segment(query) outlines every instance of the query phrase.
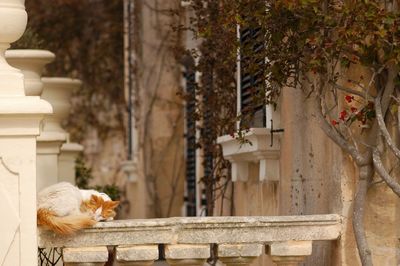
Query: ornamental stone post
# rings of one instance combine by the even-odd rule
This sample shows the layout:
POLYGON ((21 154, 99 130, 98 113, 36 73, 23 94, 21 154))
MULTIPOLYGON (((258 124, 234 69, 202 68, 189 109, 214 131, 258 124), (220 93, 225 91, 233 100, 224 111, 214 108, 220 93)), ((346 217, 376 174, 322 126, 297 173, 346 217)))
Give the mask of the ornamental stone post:
POLYGON ((77 143, 70 142, 68 135, 67 138, 67 142, 61 146, 61 151, 58 158, 58 182, 65 181, 75 185, 75 180, 76 176, 75 171, 76 160, 81 152, 83 151, 83 146, 77 143))
POLYGON ((158 259, 159 255, 158 245, 129 245, 127 246, 118 246, 116 249, 116 254, 117 266, 142 266, 153 265, 154 261, 158 259))
POLYGON ((270 256, 273 262, 275 262, 279 266, 296 266, 303 261, 308 256, 312 254, 312 241, 287 241, 285 242, 274 242, 269 245, 267 252, 270 256))
POLYGON ((218 247, 218 254, 219 260, 228 266, 241 266, 250 265, 258 257, 262 254, 263 245, 259 244, 219 244, 218 247))
POLYGON ((203 266, 206 261, 210 256, 210 245, 195 245, 175 244, 170 245, 165 245, 165 256, 167 263, 171 266, 189 265, 192 266, 203 266))
POLYGON ((9 48, 10 43, 19 39, 25 30, 27 20, 27 16, 24 5, 24 0, 1 0, 0 5, 0 127, 0 208, 3 214, 0 224, 1 239, 0 244, 0 265, 11 265, 16 266, 37 265, 36 207, 36 137, 39 133, 39 125, 45 114, 50 114, 52 110, 51 105, 38 97, 25 95, 24 88, 24 79, 21 71, 10 66, 5 60, 5 50, 9 48))
POLYGON ((61 150, 61 145, 66 141, 68 133, 61 127, 61 121, 68 116, 70 108, 69 100, 72 93, 80 87, 82 81, 68 78, 41 78, 44 85, 42 96, 42 99, 49 101, 54 109, 54 114, 45 117, 43 130, 38 138, 38 168, 37 172, 38 176, 38 191, 48 186, 58 182, 59 174, 58 166, 59 160, 58 156, 61 150))

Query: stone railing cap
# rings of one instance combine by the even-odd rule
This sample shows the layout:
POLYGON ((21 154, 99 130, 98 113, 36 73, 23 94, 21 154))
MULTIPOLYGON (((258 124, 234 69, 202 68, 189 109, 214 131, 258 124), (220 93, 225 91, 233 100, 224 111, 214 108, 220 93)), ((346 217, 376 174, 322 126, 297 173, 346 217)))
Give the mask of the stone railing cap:
POLYGON ((340 236, 342 228, 342 217, 336 214, 327 215, 285 216, 250 217, 191 217, 156 219, 140 220, 120 220, 98 223, 92 228, 86 229, 74 236, 68 237, 60 237, 48 231, 39 230, 39 246, 43 247, 60 246, 69 246, 74 247, 100 245, 125 245, 148 244, 183 244, 234 243, 264 243, 272 241, 305 240, 331 240, 336 239, 340 236))

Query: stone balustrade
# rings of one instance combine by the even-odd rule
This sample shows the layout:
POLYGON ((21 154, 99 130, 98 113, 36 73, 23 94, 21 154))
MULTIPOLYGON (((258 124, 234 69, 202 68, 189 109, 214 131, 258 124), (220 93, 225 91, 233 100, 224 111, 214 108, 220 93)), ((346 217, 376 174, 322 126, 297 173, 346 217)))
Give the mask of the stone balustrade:
POLYGON ((63 248, 63 258, 65 265, 104 265, 109 259, 109 252, 113 249, 114 259, 118 265, 152 265, 159 257, 159 250, 164 250, 163 256, 169 265, 203 265, 210 256, 212 244, 216 244, 220 261, 229 266, 244 265, 249 265, 265 251, 277 265, 297 265, 312 253, 312 242, 323 240, 337 240, 341 234, 342 222, 340 215, 330 214, 328 215, 252 217, 194 217, 139 220, 122 220, 100 223, 73 236, 58 236, 51 232, 42 230, 39 231, 39 246, 43 248, 58 247, 63 248), (164 249, 158 249, 161 244, 164 249))

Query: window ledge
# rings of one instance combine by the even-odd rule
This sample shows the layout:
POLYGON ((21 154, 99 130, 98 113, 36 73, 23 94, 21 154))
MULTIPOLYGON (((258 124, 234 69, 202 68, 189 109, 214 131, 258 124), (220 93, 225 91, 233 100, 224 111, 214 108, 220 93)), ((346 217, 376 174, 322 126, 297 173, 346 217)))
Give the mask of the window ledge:
POLYGON ((271 133, 269 128, 252 128, 244 134, 245 142, 239 141, 236 136, 233 137, 229 135, 219 137, 217 141, 222 147, 224 157, 232 163, 232 181, 247 181, 249 173, 249 163, 259 163, 259 182, 268 181, 279 181, 280 171, 279 172, 280 148, 280 134, 274 134, 273 138, 273 142, 271 142, 271 133))

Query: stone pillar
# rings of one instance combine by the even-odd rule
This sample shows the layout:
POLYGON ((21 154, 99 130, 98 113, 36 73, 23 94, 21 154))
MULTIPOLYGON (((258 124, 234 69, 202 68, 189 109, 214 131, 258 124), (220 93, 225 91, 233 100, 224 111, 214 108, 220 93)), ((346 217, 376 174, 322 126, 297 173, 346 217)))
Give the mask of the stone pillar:
POLYGON ((62 145, 60 154, 58 158, 58 182, 65 181, 71 183, 71 184, 75 184, 75 180, 76 176, 75 171, 75 164, 76 160, 81 152, 83 151, 83 146, 79 144, 70 142, 68 136, 67 138, 67 142, 62 145))
POLYGON ((116 254, 117 266, 142 266, 153 265, 154 261, 158 259, 159 256, 158 245, 135 245, 133 246, 118 246, 116 249, 116 254))
POLYGON ((68 133, 61 127, 61 122, 69 115, 70 107, 69 100, 72 93, 80 87, 81 81, 68 78, 42 78, 42 80, 44 87, 42 95, 42 99, 49 101, 52 105, 54 109, 54 114, 45 118, 43 130, 41 134, 38 138, 38 168, 37 172, 38 176, 38 191, 50 185, 57 183, 59 175, 58 166, 58 156, 61 150, 61 145, 66 141, 68 133))
POLYGON ((108 251, 107 247, 84 247, 80 248, 63 248, 63 261, 65 266, 103 266, 108 260, 108 251))
POLYGON ((25 96, 23 75, 21 71, 8 65, 5 59, 5 50, 8 49, 10 43, 20 38, 26 28, 27 18, 23 0, 1 0, 0 5, 0 127, 0 209, 3 215, 0 224, 1 239, 0 244, 0 265, 22 266, 27 265, 37 265, 36 207, 36 137, 39 133, 39 125, 45 114, 50 114, 52 110, 51 105, 37 97, 25 96))
POLYGON ((210 256, 210 245, 191 245, 178 244, 174 245, 165 245, 165 257, 168 264, 172 266, 184 265, 197 266, 203 266, 206 261, 210 256))
POLYGON ((300 263, 308 256, 312 254, 312 241, 288 241, 286 242, 275 242, 270 244, 267 252, 271 257, 272 261, 276 263, 279 266, 296 266, 300 263))
POLYGON ((218 247, 218 256, 221 261, 228 266, 242 266, 249 265, 258 257, 262 254, 262 250, 263 246, 260 244, 219 244, 218 247))

